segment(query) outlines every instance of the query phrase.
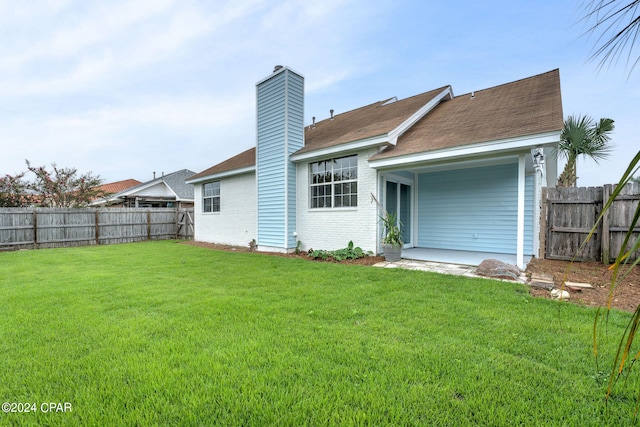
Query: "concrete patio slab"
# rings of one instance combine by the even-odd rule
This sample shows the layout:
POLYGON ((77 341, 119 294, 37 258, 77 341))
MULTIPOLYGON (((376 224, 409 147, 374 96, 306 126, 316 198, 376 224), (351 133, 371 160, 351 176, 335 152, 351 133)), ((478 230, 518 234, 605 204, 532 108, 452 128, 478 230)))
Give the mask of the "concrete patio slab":
MULTIPOLYGON (((407 259, 401 259, 403 260, 392 262, 387 262, 385 261, 375 264, 374 267, 387 268, 399 268, 432 272, 443 274, 470 277, 483 278, 487 279, 489 277, 475 275, 476 266, 457 264, 428 261, 422 261, 407 259)), ((522 272, 517 282, 526 283, 527 279, 525 274, 522 272)), ((492 279, 496 281, 501 279, 492 279)), ((510 280, 504 280, 507 281, 514 282, 510 280)))

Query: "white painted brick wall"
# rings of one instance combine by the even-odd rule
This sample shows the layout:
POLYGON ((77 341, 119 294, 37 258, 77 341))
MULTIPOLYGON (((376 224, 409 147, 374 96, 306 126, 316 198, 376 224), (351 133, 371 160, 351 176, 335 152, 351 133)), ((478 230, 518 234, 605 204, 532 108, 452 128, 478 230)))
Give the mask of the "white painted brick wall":
POLYGON ((202 184, 196 185, 194 190, 195 208, 195 240, 200 241, 238 246, 248 246, 250 241, 257 237, 257 205, 255 173, 249 173, 226 178, 220 180, 221 208, 219 213, 202 213, 202 184))
POLYGON ((373 192, 377 197, 377 171, 368 165, 368 158, 377 152, 374 150, 358 152, 358 208, 341 208, 311 209, 309 194, 309 162, 302 162, 297 165, 297 231, 302 250, 315 249, 335 250, 346 247, 350 239, 356 245, 367 251, 376 252, 377 248, 378 218, 377 207, 370 197, 373 192))

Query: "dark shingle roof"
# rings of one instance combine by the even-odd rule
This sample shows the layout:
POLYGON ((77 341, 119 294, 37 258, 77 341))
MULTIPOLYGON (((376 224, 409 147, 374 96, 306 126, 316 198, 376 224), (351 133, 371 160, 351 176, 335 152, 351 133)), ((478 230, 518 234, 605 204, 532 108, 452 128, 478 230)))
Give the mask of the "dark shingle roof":
POLYGON ((561 130, 563 126, 563 116, 560 87, 559 70, 556 70, 484 90, 475 91, 473 99, 469 93, 442 102, 415 125, 400 137, 396 146, 391 146, 371 159, 379 159, 449 148, 475 143, 492 141, 561 130))
POLYGON ((256 155, 255 147, 247 150, 235 156, 230 158, 207 169, 189 178, 189 180, 195 180, 217 174, 237 169, 241 169, 247 167, 255 166, 256 155))
MULTIPOLYGON (((562 130, 563 120, 559 73, 557 69, 542 74, 483 90, 475 91, 473 99, 469 93, 442 101, 402 135, 395 146, 390 146, 370 159, 380 159, 450 148, 471 144, 562 130)), ((295 153, 300 154, 351 142, 388 134, 450 86, 443 87, 398 101, 384 100, 334 116, 334 120, 328 119, 316 123, 314 127, 305 126, 305 146, 295 153)), ((190 181, 238 169, 255 166, 255 148, 251 148, 191 177, 190 181)))
POLYGON ((447 86, 404 99, 392 102, 388 99, 334 116, 334 120, 328 119, 316 123, 315 127, 305 127, 305 146, 295 153, 298 154, 364 139, 387 134, 400 125, 437 95, 448 87, 447 86))

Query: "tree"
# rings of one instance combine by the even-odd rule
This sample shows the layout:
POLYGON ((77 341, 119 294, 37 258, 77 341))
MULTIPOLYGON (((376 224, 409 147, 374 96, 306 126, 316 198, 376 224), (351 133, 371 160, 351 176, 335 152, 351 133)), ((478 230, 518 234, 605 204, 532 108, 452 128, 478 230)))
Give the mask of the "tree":
POLYGON ((0 207, 22 207, 30 205, 30 200, 27 189, 29 184, 23 180, 25 173, 21 173, 14 175, 6 175, 0 178, 0 207))
POLYGON ((28 188, 34 192, 41 206, 50 207, 80 207, 85 206, 98 197, 102 196, 105 194, 97 188, 103 183, 99 176, 92 176, 90 172, 77 176, 77 168, 58 168, 55 163, 52 166, 52 171, 48 171, 44 166, 36 167, 32 166, 28 160, 26 160, 28 170, 35 174, 35 181, 29 184, 28 188))
POLYGON ((614 129, 614 120, 607 118, 601 118, 596 124, 590 116, 569 116, 565 122, 560 137, 560 142, 557 148, 559 154, 567 159, 567 163, 562 173, 558 179, 558 187, 575 187, 577 181, 576 166, 577 158, 582 155, 590 158, 596 161, 606 159, 610 153, 612 147, 607 143, 611 140, 609 135, 614 129))
POLYGON ((600 57, 599 67, 603 67, 606 63, 613 64, 627 50, 626 66, 630 68, 630 73, 640 60, 640 55, 634 58, 634 46, 640 32, 640 14, 638 9, 640 5, 640 0, 627 1, 613 0, 593 0, 587 3, 583 19, 588 25, 587 33, 599 33, 596 43, 599 47, 595 50, 591 58, 594 59, 600 57))

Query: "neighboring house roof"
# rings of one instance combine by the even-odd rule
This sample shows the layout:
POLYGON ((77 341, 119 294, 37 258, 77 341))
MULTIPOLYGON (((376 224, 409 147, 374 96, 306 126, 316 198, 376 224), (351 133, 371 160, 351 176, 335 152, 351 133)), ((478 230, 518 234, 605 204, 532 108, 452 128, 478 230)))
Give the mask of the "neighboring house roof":
POLYGON ((120 192, 130 188, 141 184, 141 182, 137 180, 133 179, 128 179, 109 183, 103 184, 97 188, 99 190, 107 194, 111 194, 120 192))
POLYGON ((476 91, 472 94, 464 94, 442 102, 408 131, 400 137, 396 146, 389 146, 382 152, 371 158, 372 160, 444 149, 470 144, 507 139, 522 136, 561 131, 563 124, 559 71, 557 69, 546 73, 487 89, 476 91))
POLYGON ((185 183, 188 178, 192 177, 196 173, 187 169, 183 169, 154 179, 111 195, 104 199, 91 204, 97 205, 129 198, 142 197, 151 197, 164 196, 175 197, 175 201, 193 201, 193 186, 185 183))

